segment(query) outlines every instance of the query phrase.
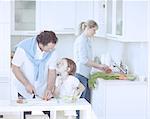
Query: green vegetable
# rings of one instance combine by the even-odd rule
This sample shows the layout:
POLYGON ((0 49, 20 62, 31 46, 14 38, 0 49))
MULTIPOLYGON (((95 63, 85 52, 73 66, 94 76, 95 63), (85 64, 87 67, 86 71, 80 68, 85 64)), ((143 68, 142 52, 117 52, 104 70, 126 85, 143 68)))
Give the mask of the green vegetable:
POLYGON ((136 76, 131 74, 128 74, 126 75, 128 80, 133 81, 136 79, 136 76))
POLYGON ((120 76, 117 74, 109 74, 102 72, 97 72, 95 73, 91 75, 90 74, 90 78, 88 82, 90 88, 95 88, 96 84, 97 77, 98 78, 102 78, 106 80, 113 80, 118 78, 120 76))
POLYGON ((92 87, 92 89, 96 87, 96 80, 99 78, 101 78, 105 80, 113 80, 120 79, 121 81, 120 76, 123 75, 128 78, 127 79, 127 80, 131 80, 132 81, 136 79, 137 78, 133 75, 129 74, 125 74, 113 73, 109 74, 104 72, 97 72, 95 73, 90 75, 90 79, 88 80, 88 84, 91 89, 92 87))

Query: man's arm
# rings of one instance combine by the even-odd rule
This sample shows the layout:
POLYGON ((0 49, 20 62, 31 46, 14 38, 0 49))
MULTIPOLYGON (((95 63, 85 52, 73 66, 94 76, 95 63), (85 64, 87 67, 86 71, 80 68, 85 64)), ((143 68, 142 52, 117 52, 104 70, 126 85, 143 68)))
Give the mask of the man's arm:
POLYGON ((24 85, 27 91, 28 92, 32 94, 34 92, 35 94, 35 89, 27 79, 24 75, 22 71, 21 72, 20 67, 16 66, 17 65, 12 64, 12 71, 15 75, 17 79, 18 80, 24 85))
POLYGON ((50 69, 48 71, 48 77, 47 84, 47 88, 44 95, 44 99, 47 100, 51 99, 53 96, 53 94, 55 86, 56 74, 56 70, 52 69, 54 70, 50 69))

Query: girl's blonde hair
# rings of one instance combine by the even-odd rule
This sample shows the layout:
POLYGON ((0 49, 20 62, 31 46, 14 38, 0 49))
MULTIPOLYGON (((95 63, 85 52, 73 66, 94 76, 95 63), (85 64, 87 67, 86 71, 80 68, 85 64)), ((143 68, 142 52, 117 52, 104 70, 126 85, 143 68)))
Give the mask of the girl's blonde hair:
POLYGON ((82 32, 83 34, 83 30, 84 31, 86 27, 91 28, 97 27, 98 30, 98 24, 93 20, 89 20, 85 22, 81 22, 79 25, 79 36, 82 32))

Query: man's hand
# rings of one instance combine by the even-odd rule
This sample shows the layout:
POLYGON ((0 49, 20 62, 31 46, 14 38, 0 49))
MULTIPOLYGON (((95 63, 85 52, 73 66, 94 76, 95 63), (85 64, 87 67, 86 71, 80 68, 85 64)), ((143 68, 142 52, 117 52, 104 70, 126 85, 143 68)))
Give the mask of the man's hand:
POLYGON ((52 92, 50 91, 52 90, 46 89, 44 95, 43 99, 46 100, 50 100, 53 96, 52 92))
POLYGON ((27 92, 31 94, 36 93, 35 90, 34 86, 29 83, 28 82, 25 86, 25 87, 27 91, 27 92))

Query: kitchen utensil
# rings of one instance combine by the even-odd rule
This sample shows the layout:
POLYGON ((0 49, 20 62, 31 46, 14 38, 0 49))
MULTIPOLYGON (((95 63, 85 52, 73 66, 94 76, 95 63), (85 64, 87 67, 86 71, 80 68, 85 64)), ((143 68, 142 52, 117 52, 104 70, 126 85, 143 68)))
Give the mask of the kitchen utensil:
POLYGON ((36 95, 33 91, 32 95, 33 99, 38 98, 43 100, 43 98, 37 94, 36 95))

